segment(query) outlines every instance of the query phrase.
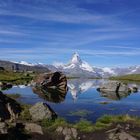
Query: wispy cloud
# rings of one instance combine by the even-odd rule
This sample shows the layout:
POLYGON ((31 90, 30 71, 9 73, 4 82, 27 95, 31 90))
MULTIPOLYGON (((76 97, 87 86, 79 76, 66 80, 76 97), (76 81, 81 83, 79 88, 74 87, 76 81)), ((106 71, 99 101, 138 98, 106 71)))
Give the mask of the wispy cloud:
POLYGON ((139 42, 140 29, 139 24, 138 11, 139 9, 136 5, 136 8, 128 8, 132 5, 128 5, 124 2, 119 2, 107 0, 81 0, 69 1, 61 0, 63 1, 53 0, 33 0, 29 1, 23 0, 18 1, 12 0, 0 0, 0 45, 1 49, 0 54, 0 58, 11 58, 16 59, 20 58, 37 59, 43 59, 47 57, 51 58, 53 60, 58 57, 62 59, 62 55, 70 55, 76 51, 85 56, 101 56, 107 57, 114 56, 118 58, 121 57, 136 56, 136 57, 140 55, 139 42), (138 23, 134 22, 137 18, 138 23))

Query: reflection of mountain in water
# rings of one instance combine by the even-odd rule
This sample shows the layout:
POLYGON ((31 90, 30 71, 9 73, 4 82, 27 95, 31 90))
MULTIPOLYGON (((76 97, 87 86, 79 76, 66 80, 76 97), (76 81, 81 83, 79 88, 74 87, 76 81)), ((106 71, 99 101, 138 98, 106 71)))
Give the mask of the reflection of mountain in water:
MULTIPOLYGON (((103 80, 103 79, 101 80, 97 79, 97 80, 81 79, 71 79, 73 80, 68 80, 68 87, 71 94, 75 102, 76 99, 77 101, 78 96, 83 93, 84 93, 90 89, 93 88, 97 89, 98 87, 104 83, 108 82, 108 80, 103 80)), ((101 97, 105 97, 109 99, 115 100, 119 100, 123 98, 125 98, 131 94, 132 93, 122 92, 117 93, 113 92, 106 92, 108 93, 99 92, 99 93, 101 97)))
POLYGON ((104 82, 104 80, 96 80, 82 79, 71 79, 73 80, 68 80, 68 87, 71 94, 74 100, 77 100, 78 96, 83 93, 92 88, 96 88, 104 82))
POLYGON ((43 89, 42 87, 42 89, 35 87, 37 88, 33 88, 33 92, 39 95, 39 97, 40 97, 50 102, 59 103, 64 101, 65 100, 66 92, 62 91, 63 90, 56 88, 58 89, 50 89, 52 88, 48 89, 43 89))

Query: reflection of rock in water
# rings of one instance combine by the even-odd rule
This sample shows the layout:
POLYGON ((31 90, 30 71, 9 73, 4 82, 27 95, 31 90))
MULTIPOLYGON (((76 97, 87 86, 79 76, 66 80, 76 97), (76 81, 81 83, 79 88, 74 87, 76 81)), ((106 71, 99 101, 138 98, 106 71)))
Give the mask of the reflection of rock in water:
POLYGON ((33 88, 33 92, 39 95, 39 97, 40 97, 48 101, 56 103, 59 103, 65 100, 65 97, 67 92, 64 91, 60 89, 46 89, 40 88, 42 89, 35 87, 37 88, 33 88))
POLYGON ((74 100, 74 101, 77 100, 78 96, 83 93, 92 88, 99 87, 97 86, 101 85, 102 82, 104 82, 104 80, 96 80, 82 79, 71 79, 73 80, 68 80, 68 86, 70 93, 71 93, 74 100))
POLYGON ((100 95, 103 97, 105 97, 109 99, 115 100, 119 100, 126 97, 130 95, 130 93, 126 92, 100 92, 100 95))

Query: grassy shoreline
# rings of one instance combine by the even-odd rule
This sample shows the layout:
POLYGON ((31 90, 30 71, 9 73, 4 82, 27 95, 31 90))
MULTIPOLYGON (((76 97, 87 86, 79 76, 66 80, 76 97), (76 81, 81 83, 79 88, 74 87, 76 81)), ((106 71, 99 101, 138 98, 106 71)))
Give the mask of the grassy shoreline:
POLYGON ((139 83, 140 81, 140 74, 129 74, 131 75, 126 75, 114 77, 110 77, 109 80, 117 80, 125 82, 134 82, 139 83))

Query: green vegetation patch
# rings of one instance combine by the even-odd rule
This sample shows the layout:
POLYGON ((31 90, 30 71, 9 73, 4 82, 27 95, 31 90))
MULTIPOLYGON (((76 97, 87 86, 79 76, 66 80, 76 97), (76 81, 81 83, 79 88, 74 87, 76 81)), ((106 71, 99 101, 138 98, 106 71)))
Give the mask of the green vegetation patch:
POLYGON ((3 81, 8 82, 6 81, 11 82, 23 80, 32 80, 34 76, 33 74, 29 74, 16 72, 8 71, 0 71, 0 81, 3 81))
POLYGON ((115 77, 111 77, 110 80, 118 80, 131 81, 136 81, 140 82, 140 74, 131 74, 127 75, 119 76, 115 77))
POLYGON ((81 119, 79 122, 74 125, 74 127, 83 132, 90 132, 94 131, 94 126, 92 122, 85 120, 81 119))
POLYGON ((57 127, 62 126, 73 126, 67 122, 64 118, 58 118, 54 120, 46 119, 42 120, 41 122, 41 126, 42 126, 47 129, 50 129, 55 130, 57 127))
POLYGON ((91 111, 85 110, 79 110, 77 111, 72 111, 67 115, 72 116, 77 116, 84 117, 92 113, 91 111))

